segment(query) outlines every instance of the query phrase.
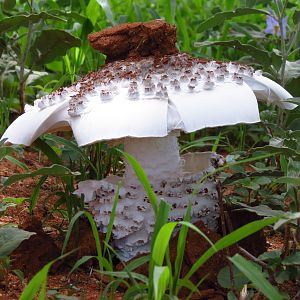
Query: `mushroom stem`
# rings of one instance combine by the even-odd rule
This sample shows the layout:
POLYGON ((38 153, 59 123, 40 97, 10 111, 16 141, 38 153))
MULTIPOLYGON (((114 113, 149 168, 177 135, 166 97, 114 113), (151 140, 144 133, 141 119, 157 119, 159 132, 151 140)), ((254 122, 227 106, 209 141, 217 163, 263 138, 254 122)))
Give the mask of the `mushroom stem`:
MULTIPOLYGON (((125 151, 134 156, 136 160, 140 163, 152 185, 165 179, 169 179, 182 177, 182 161, 179 154, 179 148, 176 134, 171 134, 165 137, 134 138, 124 138, 124 147, 125 151)), ((125 161, 125 166, 124 183, 128 185, 138 184, 138 180, 132 167, 128 161, 125 161)))
MULTIPOLYGON (((201 220, 211 229, 216 229, 219 212, 215 179, 212 175, 199 185, 199 179, 205 174, 221 164, 222 160, 219 156, 210 152, 196 152, 184 154, 180 157, 176 134, 172 133, 165 137, 135 138, 124 138, 123 143, 126 151, 137 159, 143 168, 157 196, 157 201, 163 199, 171 206, 168 218, 171 222, 183 220, 189 205, 191 205, 191 223, 201 220)), ((142 253, 150 252, 151 236, 154 229, 155 217, 147 194, 129 162, 125 161, 125 173, 122 178, 113 175, 99 181, 91 180, 79 182, 76 194, 85 196, 85 200, 94 216, 98 227, 101 232, 107 232, 108 227, 115 200, 115 193, 118 182, 123 181, 119 191, 119 198, 114 217, 113 235, 114 239, 113 244, 121 258, 126 261, 142 253)))

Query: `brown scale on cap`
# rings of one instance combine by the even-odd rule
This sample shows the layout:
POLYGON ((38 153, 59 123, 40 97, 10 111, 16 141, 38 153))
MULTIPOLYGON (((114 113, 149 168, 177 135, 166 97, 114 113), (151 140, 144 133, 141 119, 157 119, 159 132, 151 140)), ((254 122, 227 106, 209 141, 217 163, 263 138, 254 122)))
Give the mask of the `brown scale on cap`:
POLYGON ((114 27, 105 29, 99 32, 89 34, 88 38, 91 45, 94 49, 98 50, 107 56, 107 62, 125 59, 128 57, 143 57, 152 55, 156 56, 160 56, 178 53, 176 46, 176 27, 161 20, 155 20, 147 22, 125 23, 114 27))

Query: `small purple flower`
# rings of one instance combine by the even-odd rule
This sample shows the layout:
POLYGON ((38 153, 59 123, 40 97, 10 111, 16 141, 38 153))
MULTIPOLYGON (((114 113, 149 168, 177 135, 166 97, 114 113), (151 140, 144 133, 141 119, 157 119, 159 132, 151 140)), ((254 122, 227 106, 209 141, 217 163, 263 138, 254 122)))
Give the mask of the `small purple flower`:
MULTIPOLYGON (((268 6, 268 10, 270 14, 271 15, 267 15, 267 28, 265 29, 265 33, 274 35, 281 36, 280 28, 279 23, 276 17, 275 12, 271 9, 269 5, 268 6)), ((286 31, 288 18, 287 16, 282 20, 283 24, 283 35, 285 39, 286 37, 286 31)))

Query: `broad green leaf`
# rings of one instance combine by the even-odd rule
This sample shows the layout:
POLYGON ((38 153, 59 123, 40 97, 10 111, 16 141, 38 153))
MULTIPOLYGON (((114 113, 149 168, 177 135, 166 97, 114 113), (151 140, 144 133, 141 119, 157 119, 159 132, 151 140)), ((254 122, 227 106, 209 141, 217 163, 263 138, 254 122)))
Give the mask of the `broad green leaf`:
POLYGON ((8 186, 20 180, 41 175, 44 176, 56 176, 61 177, 65 176, 72 175, 72 172, 68 168, 61 165, 58 165, 54 164, 53 166, 47 167, 42 168, 35 171, 30 172, 21 174, 16 174, 11 176, 4 182, 4 186, 8 186))
POLYGON ((240 41, 236 40, 228 40, 226 41, 214 41, 198 42, 194 43, 195 47, 204 47, 213 46, 217 45, 227 47, 231 47, 235 49, 240 50, 255 58, 260 64, 270 66, 272 63, 272 56, 276 55, 275 53, 271 53, 264 50, 262 50, 256 47, 249 44, 242 44, 240 41))
POLYGON ((23 241, 30 238, 31 236, 35 234, 34 232, 30 232, 14 227, 10 227, 6 226, 0 228, 0 259, 1 259, 11 254, 11 252, 15 250, 20 244, 23 241))
POLYGON ((168 286, 170 278, 170 272, 169 268, 165 266, 159 267, 160 266, 156 266, 154 267, 153 278, 154 294, 155 300, 161 300, 165 294, 165 292, 168 286))
POLYGON ((276 260, 274 261, 280 261, 281 250, 272 250, 274 251, 266 252, 265 252, 257 257, 261 260, 268 261, 276 260))
MULTIPOLYGON (((234 287, 239 291, 242 289, 245 284, 249 283, 249 279, 238 269, 236 267, 232 266, 232 271, 233 279, 232 277, 234 287)), ((219 285, 224 288, 229 289, 231 288, 231 280, 230 269, 228 265, 220 270, 217 277, 219 285)))
MULTIPOLYGON (((264 171, 250 172, 236 173, 227 177, 222 183, 222 185, 231 185, 235 183, 239 183, 239 180, 245 178, 253 178, 254 182, 261 185, 268 184, 272 182, 272 179, 269 177, 278 177, 283 175, 283 172, 277 170, 275 171, 271 170, 268 170, 264 171)), ((254 166, 251 167, 255 168, 254 166)))
POLYGON ((32 47, 32 53, 33 59, 35 64, 40 65, 50 62, 57 57, 65 55, 68 50, 73 47, 81 47, 81 40, 66 31, 58 29, 49 29, 47 30, 43 30, 39 36, 36 39, 32 47))
POLYGON ((247 205, 243 203, 239 203, 239 205, 243 207, 243 209, 254 212, 259 215, 264 216, 272 217, 276 216, 281 218, 275 223, 274 228, 276 230, 285 223, 290 222, 299 218, 300 218, 300 212, 296 212, 294 213, 287 211, 287 212, 279 210, 274 210, 269 207, 266 205, 261 205, 252 207, 247 205))
POLYGON ((45 12, 42 12, 38 14, 20 15, 16 15, 11 17, 5 18, 4 19, 0 21, 0 33, 4 33, 8 31, 16 30, 17 29, 21 26, 26 27, 31 23, 37 23, 44 20, 64 21, 65 23, 65 20, 58 17, 45 12))
POLYGON ((45 134, 44 137, 45 140, 48 140, 53 142, 57 144, 60 144, 64 146, 69 150, 80 153, 80 155, 83 151, 82 148, 79 147, 74 141, 68 140, 62 137, 54 135, 55 134, 45 134))
POLYGON ((249 278, 255 287, 269 299, 276 300, 283 300, 284 298, 278 291, 265 277, 263 273, 258 269, 253 262, 250 262, 243 257, 238 254, 237 253, 234 257, 230 258, 229 258, 234 265, 240 270, 242 271, 245 276, 249 278))
POLYGON ((266 11, 257 9, 249 8, 237 8, 236 10, 230 11, 221 12, 217 13, 213 16, 203 22, 197 27, 197 31, 198 33, 222 24, 227 20, 232 19, 230 18, 241 16, 255 14, 269 14, 266 11))
POLYGON ((240 203, 238 204, 244 208, 241 208, 249 211, 254 212, 258 215, 261 216, 275 217, 273 216, 281 216, 285 215, 285 212, 280 210, 274 210, 270 208, 270 207, 266 205, 250 206, 247 205, 243 203, 240 203))
POLYGON ((300 251, 298 251, 294 253, 285 258, 282 262, 283 265, 298 265, 299 267, 300 263, 300 251))

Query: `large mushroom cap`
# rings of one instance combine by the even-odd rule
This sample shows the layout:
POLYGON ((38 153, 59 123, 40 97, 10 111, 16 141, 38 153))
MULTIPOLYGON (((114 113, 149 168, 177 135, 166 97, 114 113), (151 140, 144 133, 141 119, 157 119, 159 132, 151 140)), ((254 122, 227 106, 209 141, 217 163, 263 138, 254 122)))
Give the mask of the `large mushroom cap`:
POLYGON ((35 101, 33 106, 27 106, 26 112, 10 125, 2 137, 10 143, 29 145, 43 133, 70 126, 79 145, 91 144, 101 140, 117 139, 124 137, 162 137, 174 130, 180 129, 186 132, 192 132, 201 128, 246 123, 260 122, 257 99, 275 103, 285 108, 292 108, 280 100, 293 97, 278 84, 256 72, 250 67, 233 63, 224 63, 200 60, 187 54, 179 54, 175 46, 175 27, 159 20, 145 23, 123 24, 88 36, 92 46, 107 54, 109 62, 96 72, 90 73, 79 81, 68 87, 61 89, 35 101))

